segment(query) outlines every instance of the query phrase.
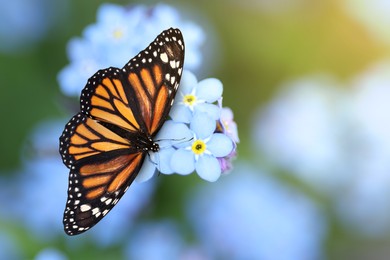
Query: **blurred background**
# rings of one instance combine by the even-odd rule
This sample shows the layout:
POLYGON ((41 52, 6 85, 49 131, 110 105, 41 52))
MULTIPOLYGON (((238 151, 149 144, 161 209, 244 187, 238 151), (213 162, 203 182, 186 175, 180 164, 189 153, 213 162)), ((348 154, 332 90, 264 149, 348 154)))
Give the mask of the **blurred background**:
POLYGON ((115 8, 103 1, 47 0, 0 0, 0 117, 0 259, 104 259, 111 256, 120 259, 390 259, 390 101, 390 0, 292 0, 158 1, 111 1, 115 8), (78 98, 86 79, 98 69, 113 65, 121 67, 126 61, 146 46, 161 30, 159 26, 176 26, 182 29, 187 44, 186 69, 193 71, 199 80, 211 77, 219 78, 224 84, 224 105, 232 109, 238 126, 240 141, 233 170, 214 183, 208 183, 197 176, 160 175, 145 183, 134 183, 116 208, 91 231, 76 237, 67 237, 62 230, 62 215, 66 199, 68 172, 58 153, 58 139, 65 124, 78 108, 78 98), (135 52, 119 48, 107 49, 103 35, 111 23, 129 26, 133 32, 126 41, 135 52), (112 15, 124 11, 123 17, 112 15), (94 41, 104 44, 87 45, 94 41))

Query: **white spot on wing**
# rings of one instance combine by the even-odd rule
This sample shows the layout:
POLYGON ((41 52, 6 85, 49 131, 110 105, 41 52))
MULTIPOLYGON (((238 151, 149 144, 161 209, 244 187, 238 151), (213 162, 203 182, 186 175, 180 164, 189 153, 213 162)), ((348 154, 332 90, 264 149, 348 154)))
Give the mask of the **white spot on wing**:
POLYGON ((164 52, 165 53, 161 53, 160 56, 161 60, 165 63, 169 62, 168 61, 168 57, 166 53, 164 52))
POLYGON ((95 215, 100 212, 100 209, 97 207, 92 210, 92 214, 95 215))
POLYGON ((85 212, 91 209, 91 206, 88 204, 84 204, 80 206, 80 210, 83 212, 85 212))

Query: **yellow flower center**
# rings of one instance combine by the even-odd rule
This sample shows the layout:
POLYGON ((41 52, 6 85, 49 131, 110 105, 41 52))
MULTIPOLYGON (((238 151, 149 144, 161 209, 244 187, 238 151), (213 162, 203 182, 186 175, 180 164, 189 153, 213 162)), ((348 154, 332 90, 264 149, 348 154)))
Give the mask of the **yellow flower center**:
POLYGON ((113 36, 115 39, 119 39, 123 37, 123 31, 120 29, 118 28, 113 31, 113 36))
POLYGON ((194 154, 199 155, 203 153, 206 149, 206 144, 201 140, 197 140, 193 142, 192 146, 192 150, 194 154))
POLYGON ((193 105, 196 101, 196 96, 191 94, 187 94, 189 95, 185 95, 183 99, 183 102, 188 106, 193 106, 193 105))

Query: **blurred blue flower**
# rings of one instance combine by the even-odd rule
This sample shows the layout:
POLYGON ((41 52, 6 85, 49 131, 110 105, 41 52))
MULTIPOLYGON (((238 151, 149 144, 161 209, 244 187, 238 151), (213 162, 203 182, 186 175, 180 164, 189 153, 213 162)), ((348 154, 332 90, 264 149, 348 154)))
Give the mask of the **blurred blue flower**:
POLYGON ((322 213, 317 206, 306 197, 291 188, 286 187, 250 166, 245 164, 234 167, 233 174, 226 176, 218 182, 212 185, 205 185, 196 191, 186 205, 189 219, 195 230, 197 237, 211 259, 276 259, 280 260, 309 259, 321 259, 323 255, 323 244, 325 240, 327 225, 322 213))
POLYGON ((144 223, 137 226, 133 232, 130 240, 125 250, 125 254, 128 259, 151 259, 149 260, 179 259, 182 251, 185 245, 185 243, 175 223, 171 221, 162 221, 154 223, 144 223))
POLYGON ((257 121, 254 132, 254 136, 259 148, 270 161, 301 179, 326 196, 334 207, 342 224, 353 232, 370 236, 385 236, 390 230, 390 174, 390 164, 388 158, 390 158, 390 106, 388 100, 390 93, 390 63, 382 63, 374 66, 356 77, 348 88, 348 92, 336 88, 336 83, 316 77, 298 81, 287 86, 268 107, 263 110, 257 121))
POLYGON ((53 26, 66 11, 68 2, 67 0, 54 1, 46 0, 14 0, 12 1, 0 0, 0 52, 7 52, 20 51, 42 39, 48 32, 51 26, 53 26))
MULTIPOLYGON (((170 162, 172 170, 176 173, 186 175, 196 170, 197 174, 203 179, 209 181, 216 181, 219 177, 221 173, 221 167, 216 157, 224 157, 233 151, 233 143, 231 139, 225 135, 220 133, 214 133, 216 128, 216 122, 205 113, 199 112, 193 116, 190 125, 190 129, 187 129, 186 132, 191 131, 193 138, 189 141, 183 142, 177 145, 178 149, 173 152, 170 162)), ((184 134, 185 136, 189 134, 184 134)))
POLYGON ((174 105, 171 110, 170 115, 174 121, 179 122, 190 123, 193 116, 197 111, 207 113, 213 120, 219 120, 221 112, 219 107, 213 103, 218 101, 222 97, 223 88, 222 83, 218 79, 212 78, 205 79, 199 82, 197 80, 194 74, 187 70, 184 70, 179 89, 175 99, 174 105))
POLYGON ((131 235, 131 229, 136 223, 136 219, 145 207, 145 206, 150 205, 155 188, 155 181, 148 181, 150 182, 141 183, 133 182, 129 189, 116 206, 112 209, 110 213, 95 226, 85 234, 81 235, 89 238, 100 246, 108 246, 120 244, 127 240, 129 235, 131 235))
POLYGON ((193 136, 185 124, 177 123, 171 120, 167 120, 162 127, 155 138, 155 139, 159 145, 160 149, 158 152, 149 152, 149 156, 145 160, 143 165, 136 179, 137 182, 141 182, 149 180, 154 174, 157 168, 160 173, 167 174, 172 174, 173 172, 170 162, 172 155, 175 150, 174 145, 177 143, 181 143, 191 139, 193 136))
MULTIPOLYGON (((62 221, 63 213, 67 197, 67 191, 69 170, 63 165, 58 153, 58 138, 62 133, 65 122, 59 120, 53 121, 45 122, 37 126, 28 141, 23 153, 23 167, 14 178, 8 182, 9 187, 5 187, 6 193, 13 194, 14 200, 9 200, 4 201, 7 212, 1 212, 2 217, 3 216, 21 221, 37 238, 47 241, 56 237, 64 235, 62 221)), ((101 246, 107 246, 119 243, 129 234, 129 230, 132 226, 137 215, 148 202, 152 195, 154 190, 154 182, 150 182, 143 184, 133 183, 131 187, 108 216, 103 219, 101 223, 85 234, 76 239, 79 243, 87 237, 96 243, 101 246)), ((9 194, 6 198, 10 198, 9 194)))
POLYGON ((33 131, 26 143, 23 150, 22 155, 23 166, 17 173, 13 174, 13 178, 8 181, 9 187, 7 187, 8 192, 12 192, 14 199, 6 204, 8 217, 19 221, 32 232, 36 238, 48 241, 63 232, 62 221, 62 216, 66 199, 66 194, 68 178, 68 170, 62 166, 61 160, 58 159, 58 138, 63 128, 64 122, 60 120, 57 121, 45 122, 37 126, 33 131), (60 194, 60 190, 65 191, 60 194))
POLYGON ((353 173, 344 171, 349 163, 343 150, 348 122, 346 120, 348 109, 348 104, 346 96, 342 90, 337 88, 338 84, 330 76, 315 75, 296 80, 285 84, 280 92, 266 107, 262 108, 256 116, 253 135, 257 147, 269 161, 293 174, 319 191, 325 194, 331 194, 340 189, 349 180, 353 173))
POLYGON ((53 248, 46 248, 42 250, 35 256, 34 260, 64 260, 68 259, 65 255, 65 254, 58 250, 53 248))
POLYGON ((200 47, 205 39, 205 35, 202 29, 197 25, 191 22, 182 20, 177 10, 172 7, 163 4, 159 4, 151 8, 142 5, 138 5, 125 7, 113 4, 102 4, 97 13, 97 22, 86 27, 83 33, 83 37, 73 39, 69 42, 67 50, 70 63, 58 75, 58 81, 62 91, 65 95, 74 96, 78 96, 87 81, 97 70, 111 66, 121 67, 140 51, 147 47, 150 42, 162 31, 170 27, 179 27, 184 36, 186 47, 186 68, 191 69, 197 69, 200 65, 202 58, 200 47))
POLYGON ((356 77, 353 81, 350 95, 350 116, 351 124, 354 130, 353 134, 349 134, 349 143, 353 144, 346 152, 350 158, 349 170, 354 174, 348 183, 348 188, 342 191, 342 196, 335 201, 337 211, 344 225, 352 231, 369 236, 387 236, 390 231, 390 164, 389 160, 390 156, 390 105, 389 101, 390 93, 390 62, 378 64, 374 65, 366 71, 356 77))

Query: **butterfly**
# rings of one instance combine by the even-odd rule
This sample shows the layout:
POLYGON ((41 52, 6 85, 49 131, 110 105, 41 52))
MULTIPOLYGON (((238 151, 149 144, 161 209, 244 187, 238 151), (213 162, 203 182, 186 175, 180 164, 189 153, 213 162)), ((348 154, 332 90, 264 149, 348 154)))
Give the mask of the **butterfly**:
POLYGON ((153 140, 167 118, 173 103, 180 81, 183 68, 185 47, 183 38, 179 29, 171 28, 160 33, 151 44, 128 62, 122 69, 112 67, 98 71, 90 78, 81 93, 80 102, 80 111, 66 124, 63 132, 59 139, 59 149, 63 162, 70 170, 69 177, 68 196, 63 219, 64 229, 67 235, 76 235, 84 232, 94 226, 113 208, 128 189, 140 170, 147 155, 151 152, 159 152, 159 144, 153 140))

